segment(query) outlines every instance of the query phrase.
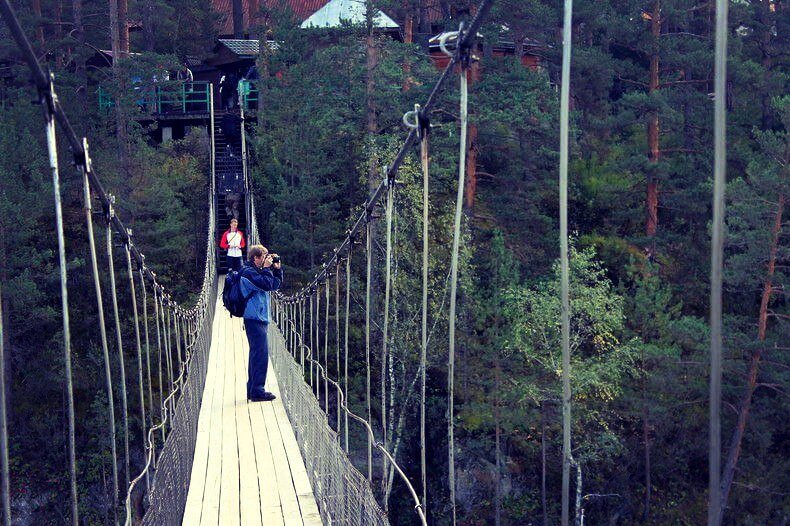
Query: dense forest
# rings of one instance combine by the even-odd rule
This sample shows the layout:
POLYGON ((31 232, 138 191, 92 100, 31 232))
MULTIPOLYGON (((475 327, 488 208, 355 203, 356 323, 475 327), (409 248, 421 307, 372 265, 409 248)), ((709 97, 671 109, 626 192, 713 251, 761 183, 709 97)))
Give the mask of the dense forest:
MULTIPOLYGON (((572 514, 578 524, 703 524, 707 513, 710 236, 713 164, 713 72, 714 2, 683 0, 577 0, 574 4, 571 75, 570 202, 571 260, 572 514)), ((469 132, 455 351, 455 510, 458 524, 559 524, 562 439, 558 209, 559 95, 563 5, 543 0, 499 0, 483 26, 470 73, 469 132)), ((297 292, 331 255, 405 138, 402 115, 426 99, 440 73, 428 52, 429 12, 449 31, 471 16, 472 0, 369 0, 368 7, 382 9, 408 30, 394 37, 365 25, 304 31, 286 2, 260 2, 262 24, 250 31, 266 42, 258 59, 260 108, 250 132, 251 170, 262 241, 282 255, 289 278, 286 293, 297 292)), ((790 191, 790 82, 787 4, 778 0, 732 0, 729 13, 727 198, 725 247, 722 484, 724 525, 786 524, 790 517, 790 432, 787 425, 790 321, 786 200, 790 191)), ((220 14, 200 0, 38 0, 13 3, 40 58, 51 67, 59 97, 80 134, 89 137, 95 166, 148 262, 185 305, 201 288, 207 223, 208 149, 204 134, 156 145, 154 124, 141 124, 130 85, 134 77, 151 78, 164 66, 175 70, 186 57, 206 58, 214 46, 220 14), (136 55, 97 68, 95 50, 125 45, 136 55), (109 111, 98 105, 98 86, 110 91, 116 103, 109 111), (142 31, 118 31, 119 16, 142 26, 142 31)), ((0 25, 0 276, 8 404, 12 515, 16 525, 69 523, 66 418, 54 212, 43 121, 30 77, 5 27, 0 25)), ((388 430, 382 438, 420 491, 419 369, 422 250, 422 175, 416 148, 400 168, 394 206, 393 277, 389 311, 390 369, 374 362, 374 420, 381 421, 380 381, 389 387, 388 430)), ((430 208, 427 515, 430 524, 451 524, 447 447, 448 278, 458 163, 459 117, 457 80, 453 80, 430 116, 430 208)), ((82 179, 60 145, 72 323, 81 522, 112 524, 108 439, 100 432, 107 420, 95 302, 93 291, 82 199, 82 179)), ((364 259, 361 248, 353 257, 351 345, 355 371, 364 371, 364 259)), ((415 523, 406 489, 377 465, 374 491, 395 525, 415 523)), ((350 408, 365 412, 364 372, 349 381, 350 408)), ((365 470, 365 436, 354 429, 352 461, 365 470)), ((383 313, 382 269, 375 266, 374 315, 383 313)), ((375 220, 374 260, 384 259, 383 221, 375 220)), ((122 308, 131 301, 123 273, 118 270, 122 308)), ((372 327, 372 346, 381 347, 381 320, 372 327)), ((133 473, 144 463, 140 447, 132 451, 133 473)), ((140 434, 141 423, 131 410, 130 435, 140 434)), ((106 222, 96 213, 97 240, 103 240, 106 222)), ((116 250, 116 270, 126 268, 121 248, 116 250)), ((125 338, 134 338, 129 318, 123 320, 125 338)), ((107 268, 107 254, 100 241, 100 266, 107 268)))

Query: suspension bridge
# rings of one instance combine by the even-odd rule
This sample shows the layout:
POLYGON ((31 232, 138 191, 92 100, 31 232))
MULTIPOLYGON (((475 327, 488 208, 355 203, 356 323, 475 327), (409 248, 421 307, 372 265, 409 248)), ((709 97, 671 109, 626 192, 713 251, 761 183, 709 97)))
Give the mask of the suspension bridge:
MULTIPOLYGON (((389 517, 374 488, 374 467, 383 485, 402 484, 412 503, 411 522, 426 524, 431 501, 426 489, 425 368, 428 343, 427 292, 429 157, 429 112, 450 79, 457 77, 460 88, 460 152, 449 290, 448 423, 448 481, 453 520, 455 524, 454 373, 456 298, 466 150, 467 81, 472 45, 493 1, 483 0, 469 23, 443 36, 439 46, 451 59, 425 102, 403 115, 410 132, 338 247, 309 284, 291 296, 275 294, 269 336, 271 365, 267 387, 279 397, 274 402, 249 403, 244 388, 248 348, 239 319, 231 319, 222 307, 216 235, 223 220, 222 170, 242 171, 245 224, 251 244, 260 242, 253 189, 248 179, 242 108, 239 151, 219 162, 220 153, 237 148, 220 138, 229 134, 215 122, 211 107, 211 169, 207 205, 209 219, 203 285, 192 307, 178 304, 160 281, 116 211, 115 198, 106 191, 92 165, 88 140, 77 135, 59 102, 53 77, 42 67, 8 0, 0 0, 2 15, 29 66, 44 116, 57 222, 63 332, 63 360, 68 407, 71 523, 80 525, 74 415, 69 314, 68 286, 56 127, 66 139, 83 184, 83 201, 101 340, 108 412, 107 426, 112 464, 112 503, 115 523, 160 525, 191 524, 313 524, 389 525, 389 517), (402 466, 392 451, 387 421, 385 370, 388 364, 388 332, 390 313, 393 211, 398 167, 417 145, 423 174, 423 254, 422 329, 420 337, 421 466, 402 466), (349 371, 349 336, 352 257, 364 258, 365 308, 364 371, 349 371), (383 211, 385 256, 378 273, 383 277, 382 348, 370 346, 373 227, 372 220, 383 211), (117 297, 122 286, 131 297, 134 341, 123 341, 117 297), (94 229, 94 201, 100 204, 109 268, 99 269, 94 229), (356 414, 349 406, 349 377, 365 377, 365 414, 356 414), (371 367, 377 357, 382 370, 381 400, 372 400, 371 367), (366 441, 365 455, 353 455, 350 429, 360 430, 366 441), (137 410, 144 428, 139 436, 130 435, 129 412, 137 410), (116 241, 122 243, 126 268, 113 268, 116 241), (111 375, 111 350, 117 349, 120 377, 111 375), (130 459, 135 451, 143 454, 144 465, 135 472, 130 459), (372 405, 381 403, 380 421, 374 421, 372 405), (109 281, 109 304, 104 304, 102 287, 109 281), (122 348, 134 348, 134 361, 127 360, 122 348), (106 331, 106 316, 114 319, 114 331, 106 331)), ((726 34, 726 2, 719 2, 717 13, 715 205, 713 227, 711 325, 711 502, 718 503, 720 439, 721 311, 721 240, 724 169, 724 93, 726 34)), ((568 524, 570 468, 572 464, 570 422, 567 188, 571 1, 565 2, 560 125, 560 234, 562 274, 563 404, 563 468, 562 523, 568 524)), ((0 385, 0 430, 4 523, 11 524, 5 387, 0 385)), ((719 524, 718 506, 712 505, 708 524, 719 524)))

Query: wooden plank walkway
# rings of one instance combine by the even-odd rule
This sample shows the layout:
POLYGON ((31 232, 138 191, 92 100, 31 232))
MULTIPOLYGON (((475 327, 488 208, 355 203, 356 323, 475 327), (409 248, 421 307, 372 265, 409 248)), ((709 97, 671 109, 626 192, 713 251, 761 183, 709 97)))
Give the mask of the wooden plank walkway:
POLYGON ((220 282, 207 375, 199 419, 196 446, 189 490, 183 524, 188 526, 205 525, 293 525, 314 526, 322 523, 301 455, 283 405, 273 368, 269 365, 266 388, 279 397, 273 402, 246 402, 248 344, 241 319, 231 319, 222 305, 220 282))

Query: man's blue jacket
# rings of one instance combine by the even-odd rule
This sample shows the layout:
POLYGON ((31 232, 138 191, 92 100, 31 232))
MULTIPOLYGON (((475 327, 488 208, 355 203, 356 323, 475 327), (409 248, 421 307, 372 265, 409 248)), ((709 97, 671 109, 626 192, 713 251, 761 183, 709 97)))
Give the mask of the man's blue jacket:
POLYGON ((251 261, 246 261, 241 270, 240 277, 241 292, 245 297, 250 296, 244 312, 243 318, 253 320, 261 321, 265 323, 269 322, 270 301, 269 292, 278 290, 283 282, 283 270, 271 268, 258 269, 251 261))

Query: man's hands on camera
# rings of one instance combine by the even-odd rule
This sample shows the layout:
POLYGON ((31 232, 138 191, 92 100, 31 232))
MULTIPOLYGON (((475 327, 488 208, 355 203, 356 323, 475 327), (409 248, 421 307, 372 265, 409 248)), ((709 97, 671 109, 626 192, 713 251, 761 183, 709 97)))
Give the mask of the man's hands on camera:
POLYGON ((275 253, 269 253, 265 258, 263 268, 272 267, 276 269, 281 269, 281 264, 279 255, 275 253))

